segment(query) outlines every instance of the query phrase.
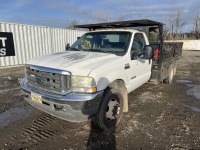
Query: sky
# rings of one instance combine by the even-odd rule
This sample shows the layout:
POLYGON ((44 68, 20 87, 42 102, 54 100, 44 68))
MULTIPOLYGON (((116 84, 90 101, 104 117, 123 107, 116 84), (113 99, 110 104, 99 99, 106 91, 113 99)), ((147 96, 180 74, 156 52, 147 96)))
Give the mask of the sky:
POLYGON ((186 21, 186 25, 183 30, 192 30, 193 22, 194 17, 200 9, 200 0, 1 0, 0 18, 0 22, 18 23, 23 24, 43 26, 47 26, 61 28, 66 28, 67 24, 73 20, 76 20, 79 24, 94 23, 99 22, 98 16, 103 16, 103 21, 115 21, 121 19, 125 20, 144 19, 150 19, 163 22, 168 25, 170 16, 175 16, 178 10, 181 10, 184 14, 184 18, 186 21))

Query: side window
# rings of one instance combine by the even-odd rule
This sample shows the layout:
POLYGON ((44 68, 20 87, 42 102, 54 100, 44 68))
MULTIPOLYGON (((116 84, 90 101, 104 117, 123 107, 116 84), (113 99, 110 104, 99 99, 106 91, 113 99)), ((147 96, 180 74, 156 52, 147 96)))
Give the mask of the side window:
POLYGON ((134 36, 133 43, 132 44, 131 53, 134 54, 134 58, 141 57, 144 53, 144 48, 146 44, 144 37, 142 33, 136 33, 134 36))

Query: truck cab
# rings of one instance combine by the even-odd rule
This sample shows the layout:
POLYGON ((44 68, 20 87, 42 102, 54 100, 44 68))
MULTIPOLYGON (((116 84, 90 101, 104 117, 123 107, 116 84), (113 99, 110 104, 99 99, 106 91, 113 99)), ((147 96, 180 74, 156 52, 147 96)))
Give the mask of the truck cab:
POLYGON ((101 84, 98 88, 98 90, 103 90, 107 87, 107 83, 104 84, 102 78, 106 74, 107 79, 110 83, 118 79, 120 79, 124 81, 126 85, 128 92, 130 92, 145 83, 149 80, 151 75, 152 57, 152 51, 151 56, 147 56, 147 48, 149 44, 148 39, 144 33, 136 30, 128 30, 124 29, 122 30, 116 29, 111 31, 109 30, 105 30, 95 31, 87 33, 81 37, 78 41, 73 44, 69 50, 79 51, 84 52, 104 53, 109 58, 103 57, 107 60, 102 59, 100 63, 96 60, 90 63, 96 63, 96 66, 91 71, 89 75, 98 80, 97 81, 101 80, 101 84))

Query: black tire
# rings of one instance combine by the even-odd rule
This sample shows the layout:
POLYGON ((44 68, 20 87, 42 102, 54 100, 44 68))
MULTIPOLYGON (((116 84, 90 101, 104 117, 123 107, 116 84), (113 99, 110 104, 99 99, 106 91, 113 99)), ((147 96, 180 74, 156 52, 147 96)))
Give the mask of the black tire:
POLYGON ((100 128, 104 130, 105 131, 109 130, 115 127, 119 122, 122 116, 123 110, 123 99, 122 95, 120 91, 116 89, 107 89, 105 92, 102 102, 100 106, 100 108, 97 117, 97 122, 100 128), (113 109, 112 107, 113 104, 113 109))
POLYGON ((173 66, 169 68, 168 74, 167 78, 166 78, 162 81, 167 84, 172 84, 174 75, 174 67, 173 66))

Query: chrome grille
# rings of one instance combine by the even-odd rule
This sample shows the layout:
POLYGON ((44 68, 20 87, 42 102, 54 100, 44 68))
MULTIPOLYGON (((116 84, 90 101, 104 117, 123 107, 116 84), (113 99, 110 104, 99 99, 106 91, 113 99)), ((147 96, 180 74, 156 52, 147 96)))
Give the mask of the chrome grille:
POLYGON ((41 90, 58 94, 67 94, 65 93, 69 90, 70 84, 70 76, 68 75, 64 75, 56 73, 48 72, 41 70, 37 69, 37 67, 32 67, 28 66, 27 68, 26 66, 26 75, 28 83, 29 86, 34 88, 35 89, 41 90))

